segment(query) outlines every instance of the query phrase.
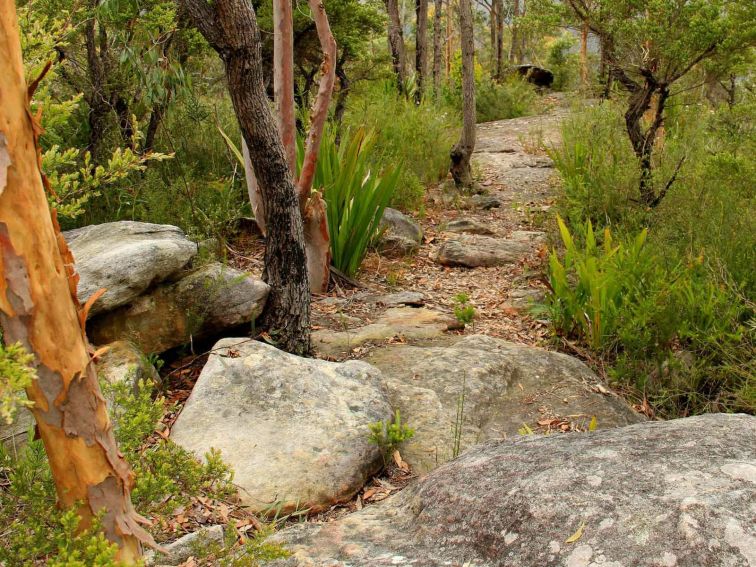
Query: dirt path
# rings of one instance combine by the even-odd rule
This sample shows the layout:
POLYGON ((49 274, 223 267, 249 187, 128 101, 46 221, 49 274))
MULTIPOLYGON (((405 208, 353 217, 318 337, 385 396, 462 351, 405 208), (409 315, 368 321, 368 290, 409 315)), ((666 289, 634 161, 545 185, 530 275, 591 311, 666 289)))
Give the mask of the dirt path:
MULTIPOLYGON (((547 252, 547 240, 542 232, 554 194, 555 174, 545 148, 559 143, 559 124, 568 111, 558 97, 544 98, 544 114, 479 124, 474 163, 476 176, 485 195, 461 196, 446 183, 430 188, 427 194, 424 213, 415 218, 425 232, 423 242, 417 254, 397 259, 388 258, 376 252, 369 252, 357 277, 361 288, 336 287, 327 296, 315 298, 313 304, 313 326, 316 355, 330 359, 360 358, 384 343, 433 341, 464 332, 482 333, 519 343, 540 345, 547 334, 545 326, 532 318, 527 311, 531 301, 543 295, 542 264, 547 252), (488 247, 501 245, 511 258, 502 265, 472 268, 440 265, 438 258, 450 241, 467 248, 488 247), (446 329, 455 327, 454 297, 463 293, 468 295, 476 313, 473 324, 464 331, 446 329), (469 231, 484 232, 482 236, 448 232, 447 224, 462 220, 469 231), (512 252, 507 246, 523 236, 533 241, 524 246, 517 242, 512 252)), ((235 267, 254 272, 262 271, 263 250, 261 241, 254 239, 234 243, 230 261, 235 267)))

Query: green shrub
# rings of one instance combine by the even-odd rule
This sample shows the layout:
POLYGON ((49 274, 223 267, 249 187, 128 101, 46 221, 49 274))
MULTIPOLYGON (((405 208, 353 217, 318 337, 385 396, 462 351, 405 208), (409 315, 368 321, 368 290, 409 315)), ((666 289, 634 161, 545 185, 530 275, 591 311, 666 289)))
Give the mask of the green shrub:
POLYGON ((476 119, 478 123, 521 117, 535 113, 537 106, 538 97, 533 87, 529 83, 514 75, 502 83, 498 83, 485 79, 476 84, 476 119))
POLYGON ((402 423, 399 410, 396 410, 393 420, 378 421, 369 425, 369 429, 370 433, 368 439, 369 443, 376 445, 382 449, 385 464, 388 459, 399 446, 413 437, 415 430, 402 423))
POLYGON ((576 54, 571 54, 570 51, 576 43, 576 38, 569 32, 565 31, 562 35, 552 41, 548 47, 547 61, 547 65, 554 75, 554 81, 551 88, 558 91, 564 91, 576 86, 579 70, 579 63, 576 54))
POLYGON ((378 171, 401 164, 403 168, 391 205, 406 210, 416 210, 421 207, 424 194, 424 186, 438 181, 447 175, 449 164, 449 152, 457 137, 461 121, 457 110, 428 100, 419 105, 410 100, 397 96, 395 87, 390 83, 383 85, 373 83, 350 97, 344 120, 344 127, 348 130, 364 129, 375 133, 376 137, 370 164, 378 171))
POLYGON ((454 313, 455 317, 460 324, 464 326, 472 323, 475 317, 475 307, 469 303, 470 299, 467 293, 460 293, 454 297, 454 313))
POLYGON ((34 360, 34 356, 28 353, 20 343, 5 345, 2 339, 2 333, 0 333, 0 422, 12 423, 18 409, 22 407, 27 407, 32 404, 23 396, 23 390, 31 385, 37 374, 30 365, 34 360))
MULTIPOLYGON (((366 254, 368 246, 379 230, 383 213, 396 191, 402 172, 402 166, 387 167, 381 175, 371 169, 370 160, 375 143, 375 135, 362 129, 349 131, 337 147, 333 132, 329 129, 323 138, 317 163, 313 187, 321 189, 325 198, 333 266, 351 277, 355 275, 366 254)), ((298 145, 300 166, 303 158, 303 143, 301 138, 298 145)))

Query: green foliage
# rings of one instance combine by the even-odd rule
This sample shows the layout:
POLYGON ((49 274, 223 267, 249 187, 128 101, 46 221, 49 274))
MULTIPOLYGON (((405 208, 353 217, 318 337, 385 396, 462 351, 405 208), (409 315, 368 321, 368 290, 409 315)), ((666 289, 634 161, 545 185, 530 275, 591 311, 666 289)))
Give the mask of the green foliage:
POLYGON ((241 538, 245 542, 238 546, 239 534, 230 524, 225 530, 224 542, 210 541, 206 538, 201 537, 192 543, 191 547, 193 556, 199 565, 226 567, 257 567, 277 559, 284 559, 292 555, 280 545, 267 542, 266 539, 275 531, 272 526, 258 531, 250 538, 241 538))
POLYGON ((657 175, 668 180, 674 163, 687 157, 678 178, 659 208, 644 211, 631 201, 637 179, 632 151, 624 137, 621 108, 608 103, 578 112, 564 123, 562 147, 551 152, 562 179, 563 195, 557 205, 568 221, 561 226, 565 259, 552 254, 549 271, 554 292, 547 307, 556 333, 587 343, 608 362, 613 380, 646 397, 659 414, 676 416, 710 411, 755 411, 753 296, 756 285, 752 267, 756 261, 756 226, 753 218, 754 196, 750 188, 756 172, 751 156, 756 146, 752 101, 747 97, 731 108, 711 110, 693 100, 688 107, 670 107, 657 175), (631 252, 639 234, 648 233, 637 255, 631 252), (612 228, 589 235, 590 224, 612 228))
MULTIPOLYGON (((516 76, 512 76, 502 83, 498 83, 484 78, 476 84, 476 119, 478 123, 514 118, 531 114, 535 112, 538 98, 533 87, 527 82, 516 76)), ((461 111, 461 93, 455 96, 461 111)))
POLYGON ((394 84, 388 81, 382 84, 368 86, 350 96, 344 122, 347 130, 363 129, 375 133, 375 141, 372 153, 371 166, 379 171, 402 163, 403 167, 391 205, 406 210, 416 210, 421 207, 424 194, 424 185, 434 183, 448 175, 449 151, 456 139, 460 122, 459 114, 456 110, 427 101, 417 106, 413 101, 397 96, 394 84))
POLYGON ((564 91, 571 87, 575 86, 579 70, 579 62, 574 54, 570 54, 570 51, 576 43, 576 39, 570 32, 564 32, 563 34, 552 41, 548 47, 547 65, 554 75, 554 81, 551 87, 557 91, 564 91))
POLYGON ((474 306, 470 304, 470 299, 467 293, 460 293, 453 298, 454 302, 454 314, 458 322, 464 326, 472 323, 475 316, 475 310, 474 306))
POLYGON ((34 369, 30 366, 35 358, 27 352, 20 343, 5 346, 0 336, 0 420, 11 424, 18 409, 22 407, 30 407, 31 403, 24 397, 23 390, 31 385, 36 376, 34 369))
MULTIPOLYGON (((372 170, 370 161, 376 139, 373 134, 362 129, 348 132, 337 147, 333 131, 327 131, 321 144, 314 181, 314 187, 321 189, 325 200, 333 265, 350 277, 355 275, 366 254, 368 246, 379 230, 384 211, 394 195, 402 172, 402 166, 387 167, 380 176, 372 170)), ((303 142, 301 138, 298 145, 300 165, 304 155, 303 142)))
POLYGON ((647 282, 652 269, 651 257, 645 247, 647 232, 643 231, 628 243, 614 243, 610 230, 605 228, 601 247, 597 243, 591 221, 587 221, 582 236, 583 246, 577 245, 561 217, 557 217, 559 229, 565 249, 563 262, 556 251, 551 252, 548 275, 551 291, 549 306, 549 317, 557 332, 565 336, 583 338, 592 348, 599 350, 611 347, 611 341, 616 335, 618 321, 627 301, 632 301, 631 293, 643 294, 646 290, 638 288, 642 283, 647 282))
POLYGON ((415 433, 413 429, 402 423, 399 410, 396 410, 393 420, 386 420, 373 423, 368 425, 370 433, 368 439, 369 443, 379 446, 383 452, 385 463, 388 459, 399 446, 413 437, 415 433))

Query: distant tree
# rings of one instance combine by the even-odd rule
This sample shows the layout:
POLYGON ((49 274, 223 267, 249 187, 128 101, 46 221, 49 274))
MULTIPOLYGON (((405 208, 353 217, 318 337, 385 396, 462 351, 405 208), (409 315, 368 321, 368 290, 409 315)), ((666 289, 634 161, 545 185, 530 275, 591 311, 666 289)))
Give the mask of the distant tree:
POLYGON ((601 40, 604 53, 612 77, 630 94, 625 118, 626 130, 640 167, 639 200, 645 206, 656 207, 663 199, 674 182, 682 161, 673 176, 658 188, 654 181, 654 149, 657 136, 663 125, 668 98, 673 95, 672 87, 705 61, 718 60, 723 66, 736 53, 753 47, 756 36, 756 3, 736 0, 590 0, 567 0, 574 12, 601 40), (650 111, 649 125, 644 126, 644 116, 650 111))
POLYGON ((26 86, 14 2, 0 2, 0 166, 0 320, 6 345, 20 344, 31 356, 36 379, 27 384, 26 392, 48 459, 60 506, 75 509, 81 518, 80 529, 88 528, 99 516, 106 538, 119 547, 118 559, 127 565, 139 561, 142 541, 154 545, 151 537, 139 524, 146 521, 136 513, 130 500, 133 475, 127 462, 118 450, 84 329, 90 303, 80 308, 77 298, 77 277, 73 257, 60 233, 55 212, 50 213, 39 165, 37 140, 40 130, 29 109, 29 93, 36 85, 26 86))
POLYGON ((428 0, 416 0, 416 63, 415 67, 416 75, 416 101, 419 103, 423 96, 426 87, 427 71, 427 60, 428 44, 427 37, 428 15, 428 0))
POLYGON ((400 95, 405 94, 404 90, 406 82, 405 57, 405 53, 403 31, 399 10, 399 0, 385 0, 385 4, 388 16, 388 41, 392 59, 393 69, 396 76, 397 88, 400 95))
POLYGON ((476 130, 475 75, 475 61, 474 28, 471 0, 459 0, 459 13, 462 59, 462 88, 463 110, 463 125, 460 139, 450 152, 451 164, 450 171, 458 188, 472 188, 473 180, 471 168, 471 158, 475 146, 476 130))
POLYGON ((254 169, 255 176, 264 205, 264 216, 267 233, 263 276, 272 288, 262 320, 263 325, 274 333, 279 347, 292 353, 305 353, 310 351, 310 292, 302 217, 298 193, 274 116, 269 105, 265 87, 259 30, 254 10, 249 0, 218 0, 211 4, 203 0, 181 0, 181 4, 197 28, 224 62, 229 92, 254 169))
POLYGON ((433 69, 432 69, 434 89, 434 95, 439 96, 442 77, 443 45, 444 41, 442 26, 442 20, 443 0, 434 0, 433 36, 433 69))

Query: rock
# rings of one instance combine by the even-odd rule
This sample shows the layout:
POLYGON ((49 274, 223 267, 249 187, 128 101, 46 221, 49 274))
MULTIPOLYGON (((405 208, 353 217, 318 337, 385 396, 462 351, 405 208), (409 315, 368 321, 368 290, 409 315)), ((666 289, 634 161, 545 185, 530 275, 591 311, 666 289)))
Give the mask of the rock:
POLYGON ((539 87, 551 87, 554 80, 554 75, 550 70, 529 64, 515 66, 513 71, 525 79, 532 84, 539 87))
POLYGON ((516 289, 509 292, 509 301, 512 306, 519 309, 528 309, 536 303, 544 301, 546 294, 543 289, 535 288, 527 288, 523 289, 516 289))
POLYGON ((463 218, 451 221, 444 227, 444 232, 484 235, 491 235, 495 234, 494 231, 482 223, 474 219, 463 218))
POLYGON ((277 565, 320 567, 410 565, 417 567, 446 565, 467 566, 657 567, 744 566, 756 564, 753 511, 756 494, 755 416, 713 414, 664 422, 650 422, 617 429, 570 435, 534 435, 479 445, 384 502, 330 523, 301 524, 278 533, 273 539, 295 554, 277 565))
POLYGON ((145 355, 134 345, 127 341, 117 341, 105 346, 109 349, 99 357, 97 363, 98 377, 112 385, 127 381, 136 392, 140 381, 151 381, 156 385, 160 385, 160 376, 155 368, 145 355))
POLYGON ((425 297, 422 292, 410 291, 403 291, 399 292, 379 295, 373 294, 369 294, 358 298, 366 303, 370 303, 382 305, 389 307, 405 306, 420 307, 425 304, 425 297))
POLYGON ((139 297, 130 304, 96 318, 88 323, 90 338, 97 344, 105 344, 120 339, 129 339, 143 352, 156 353, 187 343, 193 338, 212 335, 226 329, 252 322, 262 312, 270 287, 255 277, 218 263, 210 263, 187 275, 176 282, 158 286, 148 293, 139 297))
POLYGON ((470 198, 470 203, 474 206, 484 210, 488 210, 501 207, 502 203, 501 199, 495 196, 491 195, 475 195, 470 198))
POLYGON ((34 419, 32 413, 28 410, 24 408, 19 408, 12 422, 8 425, 4 419, 0 419, 0 442, 11 455, 26 445, 29 431, 34 427, 34 419))
POLYGON ((324 510, 335 503, 349 500, 382 465, 381 449, 368 443, 368 424, 391 417, 392 412, 381 386, 380 371, 366 363, 357 361, 338 363, 302 358, 280 351, 269 345, 247 339, 227 338, 217 343, 171 433, 173 441, 201 457, 212 448, 220 450, 223 458, 234 470, 234 481, 240 488, 241 501, 257 513, 277 503, 286 511, 298 509, 324 510))
POLYGON ((440 264, 446 266, 459 266, 468 268, 498 266, 518 262, 533 253, 546 240, 542 232, 514 231, 509 238, 495 238, 477 235, 461 235, 445 241, 435 252, 433 259, 440 264))
POLYGON ((196 555, 205 548, 211 545, 224 545, 224 529, 222 525, 212 525, 214 526, 202 527, 197 532, 190 533, 169 544, 163 546, 165 553, 156 553, 152 551, 145 552, 145 564, 149 567, 157 565, 164 565, 177 566, 183 564, 191 557, 196 555))
POLYGON ((393 345, 373 352, 365 359, 382 371, 391 404, 416 431, 415 436, 402 448, 402 456, 418 473, 426 472, 454 457, 455 434, 454 427, 464 385, 464 401, 462 427, 458 429, 461 450, 485 440, 517 436, 524 423, 538 432, 540 421, 565 418, 566 422, 583 429, 587 428, 592 416, 596 416, 599 428, 619 427, 644 419, 617 397, 601 395, 598 391, 599 378, 579 360, 566 355, 479 335, 464 338, 450 346, 421 347, 402 345, 393 345))
POLYGON ((444 336, 445 332, 454 326, 456 322, 453 316, 426 308, 397 307, 389 309, 374 323, 365 326, 339 332, 326 329, 319 330, 312 333, 312 341, 317 351, 323 354, 332 355, 347 353, 359 346, 370 341, 383 341, 396 337, 401 337, 408 340, 430 339, 444 336))
POLYGON ((182 231, 174 226, 125 221, 115 222, 89 226, 65 232, 64 236, 75 258, 76 269, 80 276, 78 295, 82 304, 99 289, 106 288, 105 294, 95 302, 89 312, 90 316, 109 311, 132 301, 150 287, 153 283, 165 280, 185 267, 197 253, 197 245, 186 238, 182 231))
POLYGON ((381 227, 384 231, 379 240, 378 244, 378 248, 384 255, 392 257, 399 257, 413 253, 417 251, 422 241, 423 233, 419 225, 411 218, 397 210, 390 208, 386 208, 381 221, 381 227))

